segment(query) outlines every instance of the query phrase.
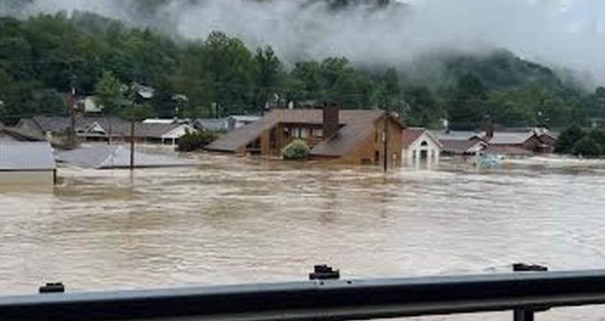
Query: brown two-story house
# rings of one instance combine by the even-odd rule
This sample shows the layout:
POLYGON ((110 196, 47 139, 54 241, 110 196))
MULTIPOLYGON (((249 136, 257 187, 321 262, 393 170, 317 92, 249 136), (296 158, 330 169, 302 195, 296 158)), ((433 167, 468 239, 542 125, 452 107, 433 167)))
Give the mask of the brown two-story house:
POLYGON ((351 110, 341 109, 337 106, 331 105, 318 109, 277 109, 270 112, 258 121, 235 130, 215 141, 205 148, 210 151, 279 157, 282 149, 295 139, 305 140, 311 149, 311 158, 331 161, 348 164, 383 165, 386 157, 387 165, 392 166, 399 166, 401 162, 402 124, 394 117, 381 110, 351 110), (383 131, 386 124, 387 132, 383 131))

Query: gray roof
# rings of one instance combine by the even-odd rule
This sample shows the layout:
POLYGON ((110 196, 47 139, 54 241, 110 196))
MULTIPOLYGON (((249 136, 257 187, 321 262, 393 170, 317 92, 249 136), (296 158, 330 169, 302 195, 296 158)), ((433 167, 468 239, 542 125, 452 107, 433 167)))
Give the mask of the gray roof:
POLYGON ((43 171, 52 170, 56 168, 55 160, 52 147, 49 142, 2 142, 0 145, 0 171, 43 171))
MULTIPOLYGON (((58 154, 58 161, 70 165, 82 168, 93 169, 112 169, 129 168, 130 164, 130 149, 121 145, 98 145, 87 148, 82 148, 70 151, 62 152, 58 154)), ((193 162, 173 156, 157 154, 152 154, 139 151, 135 151, 135 168, 171 167, 190 166, 196 165, 193 162)))
POLYGON ((440 141, 443 146, 443 152, 459 155, 469 153, 471 149, 481 144, 481 145, 486 146, 486 144, 482 141, 477 139, 467 140, 455 139, 449 140, 445 139, 440 141))
POLYGON ((234 115, 227 117, 236 121, 243 122, 254 122, 259 120, 263 117, 251 115, 234 115))
MULTIPOLYGON (((88 133, 89 129, 97 123, 105 132, 102 136, 108 136, 111 130, 111 137, 126 137, 130 135, 130 130, 131 126, 129 122, 113 116, 107 117, 76 117, 76 128, 80 135, 94 135, 98 133, 88 133)), ((147 123, 137 122, 135 125, 135 137, 144 138, 155 138, 160 139, 164 135, 182 125, 175 123, 171 124, 157 123, 147 123)), ((32 120, 42 133, 49 131, 54 132, 67 130, 71 125, 71 121, 69 117, 53 116, 35 116, 32 120)))
MULTIPOLYGON (((96 123, 98 124, 106 130, 109 130, 110 126, 112 129, 112 135, 125 135, 129 133, 129 122, 123 120, 117 117, 111 116, 107 117, 76 117, 76 129, 79 131, 85 131, 96 123)), ((71 120, 69 117, 57 116, 34 116, 32 119, 33 123, 43 132, 49 132, 47 131, 55 132, 67 130, 71 125, 71 120)))
POLYGON ((135 137, 155 138, 160 139, 164 135, 173 130, 183 125, 180 124, 175 124, 153 123, 136 123, 135 128, 135 137))
POLYGON ((519 145, 523 144, 532 137, 537 134, 533 131, 529 131, 525 132, 494 132, 493 138, 488 138, 489 145, 519 145))
POLYGON ((434 137, 436 137, 439 141, 446 140, 469 140, 474 137, 481 138, 485 136, 485 132, 463 131, 450 131, 442 130, 440 131, 431 131, 434 137))
POLYGON ((17 141, 23 141, 42 142, 46 141, 46 137, 38 132, 33 131, 26 128, 6 127, 0 126, 0 135, 5 135, 11 137, 17 141))
POLYGON ((192 125, 195 129, 201 130, 218 131, 226 130, 228 125, 226 119, 220 119, 208 118, 210 119, 199 118, 194 121, 192 125))

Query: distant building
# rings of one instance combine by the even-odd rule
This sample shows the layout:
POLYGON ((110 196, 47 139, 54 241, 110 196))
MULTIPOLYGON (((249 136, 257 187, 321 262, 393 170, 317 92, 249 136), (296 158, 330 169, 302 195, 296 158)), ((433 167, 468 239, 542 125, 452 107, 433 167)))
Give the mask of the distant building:
POLYGON ((46 140, 45 136, 35 132, 26 129, 22 129, 14 127, 2 127, 0 124, 0 142, 45 142, 46 140))
POLYGON ((406 165, 410 166, 418 164, 422 161, 431 164, 435 164, 439 162, 440 156, 443 146, 435 136, 429 131, 424 128, 405 128, 402 133, 403 149, 402 153, 406 163, 406 165))
POLYGON ((342 110, 337 106, 326 106, 322 109, 276 109, 269 112, 261 119, 246 126, 241 127, 218 139, 206 147, 207 150, 240 154, 253 154, 276 157, 280 156, 282 149, 295 139, 304 140, 311 148, 311 158, 316 159, 329 160, 341 163, 353 164, 382 165, 386 161, 389 166, 401 165, 402 139, 402 125, 398 120, 380 110, 342 110), (386 136, 384 129, 386 123, 386 136), (385 142, 387 147, 385 152, 385 142))
MULTIPOLYGON (((108 141, 110 138, 112 142, 129 141, 131 134, 131 123, 113 116, 106 117, 76 117, 76 133, 79 139, 83 141, 108 141)), ((161 143, 176 144, 179 138, 185 134, 187 130, 194 131, 194 127, 176 122, 169 123, 148 121, 149 122, 139 122, 135 124, 134 138, 139 142, 148 143, 161 143)), ((30 119, 22 119, 17 127, 24 130, 28 130, 39 134, 45 136, 48 141, 59 145, 64 143, 68 136, 71 125, 71 121, 69 117, 52 116, 53 117, 41 116, 36 116, 30 119)))
POLYGON ((444 131, 436 131, 432 132, 434 138, 435 136, 442 145, 442 155, 458 155, 465 156, 474 155, 487 147, 487 143, 483 140, 484 132, 462 131, 451 131, 448 130, 444 131))
POLYGON ((233 115, 228 117, 227 118, 227 129, 230 131, 234 130, 239 128, 253 123, 261 119, 262 118, 258 116, 240 115, 233 115))
POLYGON ((83 107, 81 107, 85 113, 100 113, 102 112, 104 107, 96 102, 96 97, 92 96, 82 98, 79 102, 79 104, 83 107))
MULTIPOLYGON (((130 127, 129 123, 113 116, 106 117, 76 117, 76 134, 81 140, 88 141, 105 141, 111 136, 113 140, 119 140, 129 134, 130 127)), ((54 144, 63 144, 67 139, 71 125, 71 121, 70 117, 54 116, 35 116, 29 119, 22 119, 17 126, 18 128, 36 132, 46 137, 47 140, 54 144)))
POLYGON ((513 156, 530 156, 535 154, 552 153, 556 142, 556 135, 544 128, 527 128, 523 129, 509 129, 489 130, 481 132, 455 131, 443 131, 434 133, 443 146, 443 150, 444 154, 455 155, 473 155, 481 151, 491 154, 497 154, 513 156))
POLYGON ((0 142, 0 181, 3 185, 28 184, 36 184, 51 185, 56 183, 56 165, 53 150, 51 146, 48 142, 0 142))
POLYGON ((204 131, 219 132, 228 130, 228 119, 203 118, 199 118, 192 123, 192 127, 197 130, 204 131))
POLYGON ((553 153, 556 141, 556 136, 548 130, 540 128, 534 128, 518 132, 508 131, 500 131, 488 132, 484 138, 488 145, 486 151, 487 153, 517 156, 529 156, 536 154, 553 153))

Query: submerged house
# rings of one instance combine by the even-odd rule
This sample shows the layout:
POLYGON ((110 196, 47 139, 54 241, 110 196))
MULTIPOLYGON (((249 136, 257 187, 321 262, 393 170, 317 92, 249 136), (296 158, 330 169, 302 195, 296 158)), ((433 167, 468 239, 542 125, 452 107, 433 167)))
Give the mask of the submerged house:
MULTIPOLYGON (((131 129, 131 122, 112 116, 106 117, 76 117, 76 134, 81 141, 106 141, 110 140, 115 142, 126 141, 130 141, 131 129)), ((134 137, 137 142, 148 143, 166 143, 175 145, 182 136, 188 131, 194 131, 194 128, 188 125, 175 122, 168 123, 146 122, 137 122, 135 125, 134 137)), ((36 132, 40 135, 45 136, 48 141, 58 144, 63 143, 67 138, 69 129, 71 128, 71 119, 67 117, 54 116, 50 117, 46 116, 36 116, 30 119, 22 119, 18 126, 21 129, 36 132)))
MULTIPOLYGON (((69 151, 60 152, 57 156, 57 160, 61 163, 71 166, 87 169, 125 169, 130 167, 130 149, 124 146, 116 145, 98 145, 86 148, 81 148, 69 151)), ((136 151, 134 155, 134 164, 135 168, 155 168, 174 167, 195 166, 194 162, 171 155, 155 154, 140 151, 136 151)))
MULTIPOLYGON (((130 128, 129 123, 116 117, 77 117, 75 120, 76 134, 81 140, 88 141, 102 141, 106 140, 111 136, 113 140, 118 140, 128 134, 130 128)), ((63 143, 67 138, 69 130, 71 127, 71 121, 70 117, 54 116, 34 116, 34 117, 21 120, 17 126, 18 128, 35 132, 46 137, 47 140, 54 143, 63 143)))
POLYGON ((227 128, 227 130, 232 131, 239 128, 253 123, 261 119, 261 117, 259 116, 245 115, 233 115, 226 118, 227 128))
POLYGON ((0 123, 0 142, 45 142, 46 138, 42 135, 38 133, 24 129, 13 127, 3 127, 0 123))
POLYGON ((518 156, 529 156, 536 154, 553 153, 556 141, 556 136, 551 132, 542 128, 534 128, 516 131, 511 130, 507 131, 496 131, 488 130, 484 138, 488 145, 486 151, 487 153, 507 155, 518 156))
POLYGON ((535 154, 552 153, 557 139, 555 134, 543 128, 507 129, 496 130, 491 128, 482 132, 449 131, 441 132, 436 132, 435 135, 439 140, 443 146, 443 150, 444 154, 453 155, 473 155, 481 151, 486 153, 513 156, 530 156, 535 154))
POLYGON ((220 132, 228 130, 228 119, 206 118, 198 118, 191 124, 194 129, 201 131, 220 132))
POLYGON ((51 145, 47 142, 5 142, 0 142, 0 181, 3 185, 24 184, 32 184, 51 185, 56 183, 56 166, 54 154, 51 145))
POLYGON ((209 151, 279 157, 282 149, 295 139, 302 139, 311 147, 310 158, 334 161, 341 163, 351 164, 378 165, 386 163, 390 166, 397 166, 401 164, 402 126, 399 120, 381 110, 342 110, 337 106, 326 106, 321 109, 276 109, 269 112, 261 119, 246 126, 241 127, 218 139, 205 148, 209 151))
POLYGON ((440 156, 443 146, 435 136, 431 132, 424 128, 405 128, 402 133, 403 137, 403 153, 406 165, 411 165, 418 164, 422 161, 433 164, 439 162, 440 156))
POLYGON ((464 156, 473 155, 485 149, 487 145, 483 138, 485 134, 484 132, 462 131, 440 131, 432 132, 432 135, 437 138, 442 146, 442 155, 460 155, 464 156))

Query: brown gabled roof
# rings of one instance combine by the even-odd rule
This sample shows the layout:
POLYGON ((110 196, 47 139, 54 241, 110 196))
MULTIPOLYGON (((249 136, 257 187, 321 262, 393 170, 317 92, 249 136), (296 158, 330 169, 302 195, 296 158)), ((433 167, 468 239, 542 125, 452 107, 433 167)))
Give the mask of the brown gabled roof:
MULTIPOLYGON (((323 111, 320 109, 298 109, 294 110, 286 109, 278 109, 272 111, 259 120, 251 124, 239 128, 223 136, 207 146, 206 149, 212 151, 231 152, 235 152, 244 147, 259 137, 261 133, 274 127, 279 123, 308 124, 321 125, 323 122, 323 111)), ((344 154, 370 135, 375 121, 384 115, 384 111, 378 110, 341 110, 339 123, 343 126, 335 136, 318 144, 312 149, 311 154, 318 156, 331 156, 336 157, 344 154)))
POLYGON ((406 148, 408 147, 420 137, 426 130, 423 128, 407 128, 402 131, 402 137, 403 147, 406 148))
POLYGON ((323 141, 313 147, 310 154, 314 156, 333 157, 338 157, 343 156, 361 143, 373 134, 373 122, 362 122, 358 123, 351 123, 341 128, 338 133, 331 138, 323 141))
POLYGON ((429 138, 438 146, 443 148, 443 144, 439 140, 438 138, 434 136, 431 132, 424 128, 407 128, 402 131, 402 136, 403 148, 407 148, 417 140, 424 134, 426 133, 429 138))

